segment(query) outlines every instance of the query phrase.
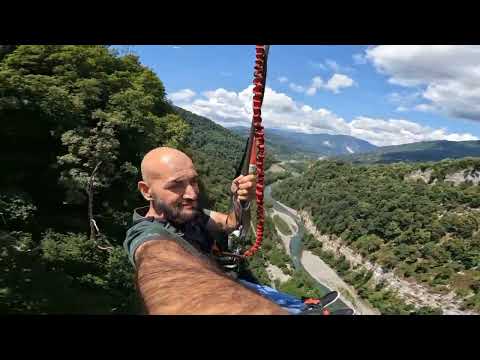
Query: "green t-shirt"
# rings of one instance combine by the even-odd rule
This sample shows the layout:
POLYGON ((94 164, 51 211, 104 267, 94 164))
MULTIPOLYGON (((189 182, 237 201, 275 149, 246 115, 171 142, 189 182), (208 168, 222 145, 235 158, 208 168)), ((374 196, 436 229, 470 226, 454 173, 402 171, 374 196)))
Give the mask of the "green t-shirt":
POLYGON ((124 243, 124 248, 128 255, 130 261, 135 267, 134 255, 136 250, 139 246, 147 241, 157 238, 174 240, 190 253, 197 256, 208 256, 211 252, 214 240, 205 227, 209 219, 210 210, 204 210, 198 218, 182 226, 175 226, 167 221, 161 221, 152 217, 146 218, 145 215, 148 211, 148 207, 143 207, 134 210, 133 217, 133 225, 128 229, 124 243))

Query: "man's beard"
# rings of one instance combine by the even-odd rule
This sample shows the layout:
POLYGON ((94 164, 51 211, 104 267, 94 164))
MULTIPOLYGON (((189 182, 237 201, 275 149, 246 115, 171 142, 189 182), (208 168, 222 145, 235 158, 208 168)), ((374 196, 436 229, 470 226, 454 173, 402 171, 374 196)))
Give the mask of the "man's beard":
POLYGON ((191 209, 184 209, 181 203, 174 206, 167 205, 161 200, 154 197, 152 201, 154 207, 157 213, 163 213, 166 219, 171 222, 178 224, 182 224, 193 220, 197 218, 200 214, 202 210, 199 205, 195 206, 193 204, 191 209))

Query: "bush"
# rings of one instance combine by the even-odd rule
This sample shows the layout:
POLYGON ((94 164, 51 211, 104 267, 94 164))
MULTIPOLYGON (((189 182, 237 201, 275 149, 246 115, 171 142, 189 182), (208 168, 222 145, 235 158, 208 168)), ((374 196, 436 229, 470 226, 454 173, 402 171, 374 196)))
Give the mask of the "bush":
POLYGON ((72 233, 62 234, 49 230, 44 235, 41 241, 42 255, 43 259, 53 267, 63 270, 71 275, 77 275, 85 273, 101 271, 107 259, 106 253, 99 251, 95 242, 91 240, 85 235, 72 233))

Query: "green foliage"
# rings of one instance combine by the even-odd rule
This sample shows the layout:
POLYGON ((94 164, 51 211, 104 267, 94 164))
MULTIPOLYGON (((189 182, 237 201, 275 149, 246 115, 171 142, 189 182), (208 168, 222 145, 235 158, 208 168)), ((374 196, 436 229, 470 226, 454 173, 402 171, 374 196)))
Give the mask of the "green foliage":
POLYGON ((121 248, 117 247, 111 252, 99 251, 96 247, 86 236, 79 234, 62 234, 51 231, 46 232, 39 247, 35 247, 30 233, 18 232, 0 233, 0 268, 3 269, 0 279, 0 312, 5 313, 88 313, 92 314, 125 313, 139 312, 140 308, 133 289, 133 270, 126 259, 121 248))
MULTIPOLYGON (((225 211, 228 206, 228 189, 234 173, 234 157, 240 156, 241 141, 231 144, 231 135, 224 129, 222 146, 218 148, 207 144, 213 137, 205 137, 207 149, 191 142, 193 127, 176 112, 166 99, 164 86, 159 78, 133 55, 120 56, 116 51, 106 46, 23 45, 19 46, 1 45, 0 50, 0 118, 3 124, 0 139, 4 149, 0 154, 3 175, 0 180, 0 223, 8 239, 2 248, 6 271, 1 279, 0 293, 4 295, 2 309, 8 312, 89 313, 136 312, 133 270, 121 247, 133 208, 144 205, 137 189, 140 161, 146 152, 158 146, 171 146, 194 154, 213 169, 212 174, 203 174, 208 193, 225 211), (89 237, 87 187, 93 171, 98 166, 93 183, 93 214, 101 231, 97 241, 103 245, 106 239, 113 247, 108 251, 101 250, 89 237), (215 149, 225 150, 220 162, 218 153, 208 151, 215 149)), ((198 133, 200 139, 201 126, 196 124, 198 133)))
POLYGON ((280 180, 282 180, 291 176, 291 173, 286 171, 282 172, 279 172, 275 173, 271 172, 267 172, 265 178, 265 186, 272 184, 280 180))
MULTIPOLYGON (((480 187, 467 184, 456 186, 442 180, 446 175, 465 169, 480 169, 480 159, 463 159, 424 164, 404 164, 359 166, 337 161, 317 161, 300 177, 290 177, 275 185, 272 192, 274 197, 291 207, 309 211, 313 216, 314 223, 321 232, 338 236, 364 256, 389 270, 394 270, 399 274, 441 289, 448 285, 456 286, 453 282, 454 273, 467 269, 475 269, 480 263, 479 215, 477 209, 472 207, 476 202, 471 199, 480 198, 480 187), (424 169, 433 169, 430 184, 405 180, 408 174, 424 169)), ((307 238, 305 243, 307 248, 323 258, 330 265, 335 266, 334 254, 322 251, 318 243, 307 238)), ((350 272, 347 277, 357 286, 361 286, 361 281, 350 272)), ((340 272, 345 273, 347 269, 344 265, 340 272)))
POLYGON ((292 233, 290 228, 288 224, 278 215, 274 215, 273 218, 274 223, 276 227, 280 230, 281 233, 285 235, 289 235, 292 233))
POLYGON ((383 240, 376 235, 374 234, 370 234, 372 235, 363 235, 358 238, 355 242, 354 245, 357 250, 364 256, 366 256, 371 253, 378 251, 384 243, 383 240))
POLYGON ((32 220, 34 214, 37 209, 35 205, 33 205, 27 194, 19 192, 8 193, 0 194, 0 217, 1 215, 0 223, 3 223, 4 226, 13 225, 17 225, 21 224, 24 225, 32 220))
POLYGON ((4 127, 0 139, 6 150, 1 155, 6 175, 0 182, 0 187, 5 188, 16 186, 33 199, 33 204, 37 209, 38 228, 35 232, 35 238, 46 228, 64 224, 58 230, 67 231, 85 231, 89 226, 85 215, 86 185, 95 167, 99 164, 94 183, 94 215, 99 214, 101 227, 104 231, 119 235, 124 232, 124 219, 139 202, 140 197, 135 190, 139 174, 136 169, 146 151, 158 146, 167 145, 183 148, 190 130, 189 126, 175 114, 166 100, 163 84, 151 70, 141 65, 137 57, 132 55, 118 56, 115 51, 103 46, 24 45, 10 49, 0 62, 0 118, 4 127))
POLYGON ((464 300, 464 305, 467 309, 471 309, 476 311, 480 311, 480 294, 478 293, 475 294, 475 295, 464 300))
POLYGON ((75 264, 82 267, 94 269, 99 266, 105 261, 105 257, 96 247, 96 243, 85 235, 72 233, 66 234, 60 234, 50 230, 46 232, 41 241, 42 255, 43 259, 56 267, 62 268, 68 272, 68 268, 71 267, 76 271, 75 264))
POLYGON ((317 288, 313 280, 305 273, 301 271, 296 271, 291 279, 281 284, 277 290, 290 294, 299 298, 304 297, 320 297, 324 294, 317 288))
POLYGON ((420 308, 413 313, 413 315, 442 315, 443 313, 443 311, 441 309, 437 308, 433 308, 426 306, 420 308))

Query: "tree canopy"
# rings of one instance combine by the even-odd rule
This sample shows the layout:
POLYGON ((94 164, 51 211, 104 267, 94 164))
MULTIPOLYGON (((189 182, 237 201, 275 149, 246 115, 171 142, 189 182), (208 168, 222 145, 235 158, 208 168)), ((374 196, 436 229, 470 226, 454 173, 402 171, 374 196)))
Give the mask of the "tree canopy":
MULTIPOLYGON (((475 286, 480 278, 480 248, 479 209, 480 187, 468 181, 458 185, 446 180, 446 175, 459 171, 468 174, 480 167, 480 159, 466 159, 416 164, 397 163, 389 165, 354 165, 340 161, 318 161, 301 176, 288 178, 275 186, 272 195, 293 208, 306 210, 312 214, 315 225, 324 234, 336 235, 370 261, 376 262, 388 270, 392 269, 399 275, 428 285, 438 292, 454 290, 465 299, 465 306, 480 310, 479 293, 475 286), (429 170, 431 175, 428 181, 412 178, 411 174, 429 170)), ((310 243, 310 247, 322 252, 318 242, 310 243)))
POLYGON ((140 63, 139 58, 133 54, 122 55, 108 46, 23 45, 0 47, 0 117, 3 129, 0 134, 2 174, 0 181, 0 238, 0 267, 6 271, 0 279, 0 302, 6 312, 136 312, 136 295, 133 289, 133 271, 121 247, 134 208, 146 205, 137 190, 140 162, 146 151, 159 146, 171 146, 192 155, 202 177, 203 201, 216 209, 225 210, 228 206, 228 188, 233 176, 241 140, 188 122, 167 99, 164 85, 154 72, 140 63), (214 152, 210 143, 219 134, 223 136, 222 153, 214 152), (89 210, 90 202, 93 219, 101 232, 92 237, 89 210), (201 137, 206 144, 195 143, 201 137))

